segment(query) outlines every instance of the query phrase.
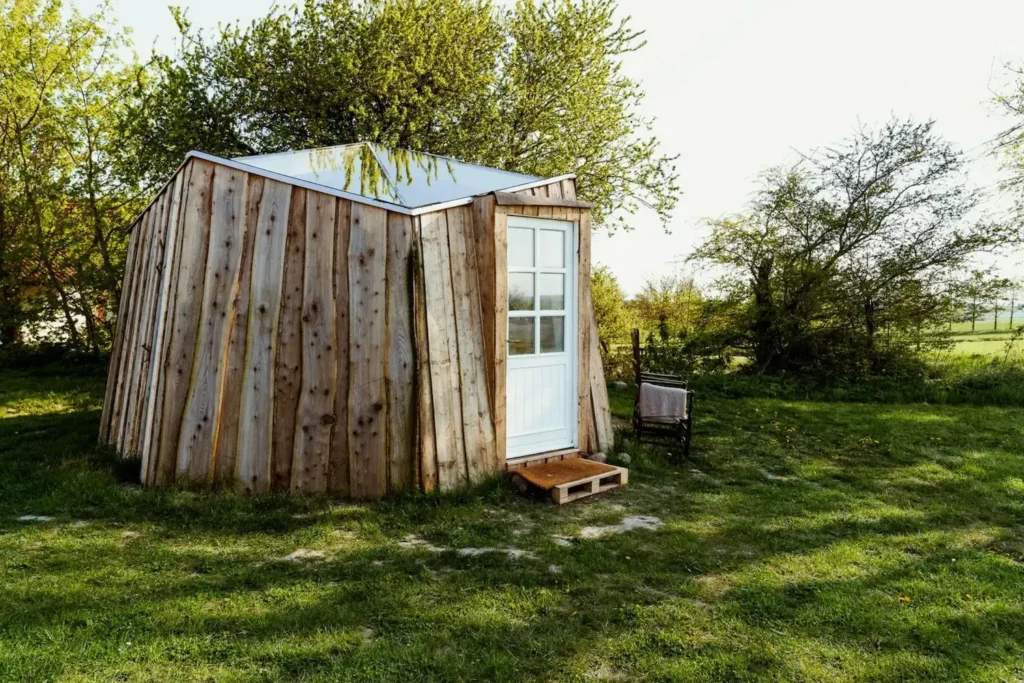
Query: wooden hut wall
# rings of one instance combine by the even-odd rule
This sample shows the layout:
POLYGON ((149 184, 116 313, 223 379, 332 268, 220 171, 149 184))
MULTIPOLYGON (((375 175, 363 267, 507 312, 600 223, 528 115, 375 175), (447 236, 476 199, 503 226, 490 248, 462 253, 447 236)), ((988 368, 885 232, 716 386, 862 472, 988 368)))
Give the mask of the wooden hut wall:
POLYGON ((372 499, 399 489, 447 490, 501 470, 488 386, 487 345, 483 327, 488 304, 482 299, 472 206, 465 206, 415 218, 286 184, 194 158, 184 165, 133 226, 99 437, 126 455, 141 455, 144 484, 229 485, 243 491, 298 490, 372 499))

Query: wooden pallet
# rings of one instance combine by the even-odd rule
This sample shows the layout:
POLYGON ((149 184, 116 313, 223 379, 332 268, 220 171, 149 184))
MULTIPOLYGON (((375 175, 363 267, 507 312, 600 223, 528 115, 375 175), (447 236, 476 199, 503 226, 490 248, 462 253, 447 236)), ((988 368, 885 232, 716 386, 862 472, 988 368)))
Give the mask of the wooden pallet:
POLYGON ((584 460, 573 460, 550 463, 515 472, 510 476, 523 494, 531 489, 539 490, 549 495, 555 503, 561 505, 582 498, 598 494, 624 486, 628 483, 628 469, 584 460))

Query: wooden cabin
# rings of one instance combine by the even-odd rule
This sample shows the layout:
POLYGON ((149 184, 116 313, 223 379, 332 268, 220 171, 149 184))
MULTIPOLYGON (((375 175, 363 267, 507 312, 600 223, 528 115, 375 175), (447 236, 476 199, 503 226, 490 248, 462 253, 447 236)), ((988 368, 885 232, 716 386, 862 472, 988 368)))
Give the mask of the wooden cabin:
POLYGON ((573 174, 545 179, 478 166, 442 157, 361 144, 233 159, 192 152, 133 225, 99 434, 125 456, 141 458, 141 481, 148 485, 230 486, 244 492, 286 491, 327 492, 358 499, 374 499, 402 489, 448 490, 533 463, 576 457, 611 448, 612 430, 590 299, 590 205, 577 199, 573 174))

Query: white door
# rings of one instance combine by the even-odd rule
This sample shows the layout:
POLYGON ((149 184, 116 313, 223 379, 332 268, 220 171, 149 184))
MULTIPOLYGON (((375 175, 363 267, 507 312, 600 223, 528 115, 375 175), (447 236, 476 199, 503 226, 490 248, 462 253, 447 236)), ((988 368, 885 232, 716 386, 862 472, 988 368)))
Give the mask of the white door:
POLYGON ((509 216, 508 221, 508 278, 507 375, 506 394, 507 458, 577 447, 577 361, 576 322, 577 318, 575 224, 565 221, 509 216))

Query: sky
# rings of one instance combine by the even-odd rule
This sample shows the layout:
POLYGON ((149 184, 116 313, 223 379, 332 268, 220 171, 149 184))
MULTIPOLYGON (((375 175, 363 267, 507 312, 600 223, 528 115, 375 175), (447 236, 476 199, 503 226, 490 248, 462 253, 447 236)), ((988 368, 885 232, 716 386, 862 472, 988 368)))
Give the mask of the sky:
MULTIPOLYGON (((652 213, 640 213, 631 219, 631 231, 594 234, 593 263, 609 266, 628 295, 637 293, 647 281, 675 273, 706 278, 706 273, 684 259, 708 232, 702 221, 743 211, 760 171, 795 160, 795 150, 805 151, 843 140, 859 122, 871 125, 894 116, 936 120, 938 132, 973 157, 970 182, 985 187, 995 186, 1000 176, 997 163, 985 155, 985 143, 1008 124, 991 104, 994 89, 1005 83, 1004 63, 1024 63, 1024 3, 1019 0, 975 0, 971 2, 900 0, 860 0, 853 2, 810 0, 732 0, 725 2, 620 0, 620 8, 631 15, 633 28, 646 30, 647 47, 625 58, 624 72, 642 83, 648 95, 638 110, 654 120, 653 130, 666 154, 676 155, 682 196, 667 232, 652 213)), ((167 6, 151 0, 111 0, 118 22, 132 28, 137 51, 145 55, 152 46, 164 52, 172 50, 176 31, 167 6)), ((176 0, 197 28, 240 20, 244 23, 269 11, 272 0, 176 0)), ((1006 276, 1024 277, 1024 254, 1017 253, 995 262, 1006 276)))

